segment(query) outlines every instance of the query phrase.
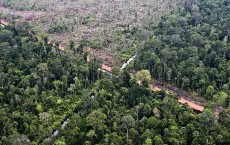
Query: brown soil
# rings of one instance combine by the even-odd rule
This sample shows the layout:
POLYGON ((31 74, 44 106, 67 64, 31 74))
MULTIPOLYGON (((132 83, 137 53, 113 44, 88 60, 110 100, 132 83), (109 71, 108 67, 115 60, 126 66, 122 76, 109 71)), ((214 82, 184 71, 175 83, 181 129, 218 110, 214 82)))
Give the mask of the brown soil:
MULTIPOLYGON (((168 92, 171 91, 179 95, 178 103, 179 102, 183 104, 186 104, 195 110, 201 112, 205 109, 204 108, 202 105, 203 101, 202 99, 202 102, 198 101, 197 98, 193 98, 189 93, 181 89, 174 87, 169 86, 158 81, 155 81, 155 85, 150 85, 151 90, 155 91, 166 90, 166 93, 170 93, 168 92)), ((217 112, 215 112, 215 115, 218 116, 217 112)))
POLYGON ((195 98, 190 94, 182 89, 175 87, 170 86, 169 84, 160 82, 161 81, 154 80, 154 86, 158 87, 158 88, 174 92, 180 96, 181 97, 189 101, 191 101, 195 103, 195 104, 202 105, 204 103, 204 99, 199 98, 195 98))
MULTIPOLYGON (((167 92, 171 91, 179 95, 178 103, 179 102, 183 104, 187 104, 192 108, 197 111, 201 112, 205 109, 203 105, 205 103, 204 99, 200 98, 194 98, 192 95, 185 91, 179 88, 170 86, 169 84, 160 82, 161 81, 155 80, 154 81, 154 85, 150 85, 152 90, 154 91, 165 90, 167 92)), ((216 108, 214 108, 214 115, 215 115, 218 120, 219 118, 219 114, 224 111, 224 108, 218 107, 216 108)))
POLYGON ((189 106, 195 110, 202 112, 204 109, 205 108, 201 105, 195 104, 195 103, 184 98, 180 98, 178 101, 183 104, 188 104, 188 106, 189 106))

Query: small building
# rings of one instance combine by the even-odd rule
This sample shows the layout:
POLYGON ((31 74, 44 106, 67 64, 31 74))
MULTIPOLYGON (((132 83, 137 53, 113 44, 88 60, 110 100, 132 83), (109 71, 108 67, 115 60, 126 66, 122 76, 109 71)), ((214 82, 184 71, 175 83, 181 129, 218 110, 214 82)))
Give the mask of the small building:
POLYGON ((201 112, 204 110, 204 107, 200 105, 194 103, 190 101, 183 98, 180 98, 178 101, 183 104, 186 104, 190 107, 196 111, 201 112))
POLYGON ((0 25, 3 27, 8 26, 10 24, 8 22, 4 20, 0 20, 0 25))

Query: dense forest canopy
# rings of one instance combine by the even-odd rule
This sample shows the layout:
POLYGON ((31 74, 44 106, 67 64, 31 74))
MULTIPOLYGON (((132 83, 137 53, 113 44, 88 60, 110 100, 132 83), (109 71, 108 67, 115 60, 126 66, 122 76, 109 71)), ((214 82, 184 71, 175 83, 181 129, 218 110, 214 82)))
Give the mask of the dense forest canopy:
POLYGON ((15 26, 11 24, 5 27, 0 27, 0 117, 0 144, 7 145, 20 144, 24 145, 35 144, 73 145, 80 144, 91 145, 95 144, 102 145, 120 145, 124 144, 141 145, 149 145, 153 144, 160 145, 168 144, 173 145, 195 145, 199 144, 212 145, 228 145, 230 141, 230 99, 229 95, 230 77, 230 2, 226 0, 186 0, 184 6, 163 17, 157 27, 150 25, 148 29, 153 33, 140 49, 133 65, 138 72, 134 78, 128 69, 122 71, 113 69, 113 77, 107 76, 100 71, 101 61, 95 58, 89 61, 81 46, 75 48, 73 41, 66 51, 61 51, 49 44, 47 36, 41 33, 39 37, 30 33, 30 28, 24 24, 15 26), (197 113, 189 107, 178 103, 178 95, 162 90, 153 92, 147 84, 152 82, 150 75, 154 78, 182 88, 191 92, 196 92, 198 96, 202 96, 208 101, 203 112, 197 113), (214 107, 221 107, 222 111, 216 116, 214 111, 214 107), (64 127, 60 127, 65 120, 69 121, 64 127), (57 135, 52 136, 56 129, 60 130, 57 135))
POLYGON ((139 56, 134 66, 139 69, 148 69, 154 78, 166 81, 190 91, 195 91, 209 99, 213 99, 213 94, 208 93, 207 88, 213 88, 217 91, 222 90, 229 94, 230 80, 230 10, 229 1, 225 0, 218 0, 214 1, 210 0, 206 1, 201 1, 186 1, 185 5, 183 9, 178 9, 178 11, 166 16, 164 16, 158 26, 154 28, 154 35, 146 42, 144 47, 141 51, 139 56))
POLYGON ((91 82, 93 82, 101 76, 97 69, 100 65, 100 61, 96 59, 86 64, 86 59, 83 54, 67 52, 61 52, 47 44, 47 38, 45 37, 37 42, 37 37, 32 37, 23 26, 18 30, 10 26, 6 29, 0 27, 0 57, 0 72, 1 82, 0 80, 1 110, 0 135, 2 140, 4 140, 3 144, 10 144, 12 140, 4 139, 7 136, 13 140, 18 134, 26 134, 29 139, 35 141, 35 142, 46 137, 51 133, 53 129, 57 128, 60 123, 68 114, 74 110, 76 105, 80 102, 80 98, 76 97, 79 93, 79 91, 90 86, 91 82), (72 96, 73 93, 75 97, 72 96))

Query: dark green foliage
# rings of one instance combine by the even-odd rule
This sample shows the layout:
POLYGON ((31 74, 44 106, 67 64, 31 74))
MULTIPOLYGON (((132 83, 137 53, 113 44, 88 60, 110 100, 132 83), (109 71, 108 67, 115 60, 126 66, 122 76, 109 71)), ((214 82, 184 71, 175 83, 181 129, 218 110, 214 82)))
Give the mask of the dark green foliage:
MULTIPOLYGON (((210 94, 211 93, 205 94, 209 86, 213 86, 215 90, 220 90, 224 88, 228 88, 227 84, 229 83, 230 73, 230 9, 228 2, 220 0, 214 1, 199 1, 186 1, 184 8, 167 16, 163 17, 157 28, 153 30, 155 35, 155 36, 146 42, 143 49, 136 60, 135 64, 135 68, 140 69, 148 69, 154 78, 171 83, 186 90, 199 92, 198 93, 211 99, 213 97, 208 95, 214 95, 214 93, 210 94)), ((229 89, 224 89, 229 93, 229 89)))
MULTIPOLYGON (((14 136, 18 136, 18 138, 24 138, 24 134, 31 141, 36 144, 40 142, 51 134, 53 130, 57 128, 65 117, 74 110, 80 99, 79 95, 84 87, 89 87, 88 85, 92 82, 97 80, 98 73, 98 69, 89 69, 88 65, 94 65, 98 67, 100 65, 98 61, 91 62, 87 64, 82 55, 74 54, 73 53, 69 54, 63 52, 59 52, 58 48, 53 48, 44 41, 45 45, 39 41, 38 42, 23 31, 16 30, 12 31, 8 29, 2 29, 0 32, 0 75, 1 79, 0 84, 0 100, 2 113, 0 125, 0 137, 3 144, 10 144, 9 141, 14 136), (41 119, 41 116, 46 116, 45 119, 41 119), (7 115, 4 117, 5 112, 7 115)), ((15 140, 11 140, 12 144, 14 144, 15 140)))

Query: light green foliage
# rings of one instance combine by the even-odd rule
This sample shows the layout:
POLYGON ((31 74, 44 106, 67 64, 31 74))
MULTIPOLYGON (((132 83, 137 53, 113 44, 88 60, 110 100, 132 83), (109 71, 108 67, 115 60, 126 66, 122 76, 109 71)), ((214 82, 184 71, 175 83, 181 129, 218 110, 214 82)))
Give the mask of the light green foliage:
POLYGON ((213 98, 216 103, 216 105, 218 105, 223 106, 225 102, 225 100, 228 96, 228 94, 222 91, 220 92, 219 92, 213 96, 213 98))
POLYGON ((150 83, 151 79, 151 76, 149 71, 147 70, 140 70, 142 71, 138 71, 136 75, 136 80, 141 82, 142 84, 146 84, 150 83))
POLYGON ((66 145, 66 143, 62 141, 58 140, 59 141, 55 141, 54 144, 55 145, 66 145))
POLYGON ((158 135, 154 137, 154 144, 157 145, 163 145, 164 143, 161 137, 161 136, 158 135))
POLYGON ((207 89, 206 90, 206 95, 208 98, 212 98, 214 94, 215 91, 213 86, 209 85, 207 89))
POLYGON ((43 111, 42 106, 41 104, 37 104, 36 109, 38 112, 42 112, 43 111))
POLYGON ((142 145, 152 145, 153 144, 152 139, 148 138, 144 141, 146 142, 142 145))

